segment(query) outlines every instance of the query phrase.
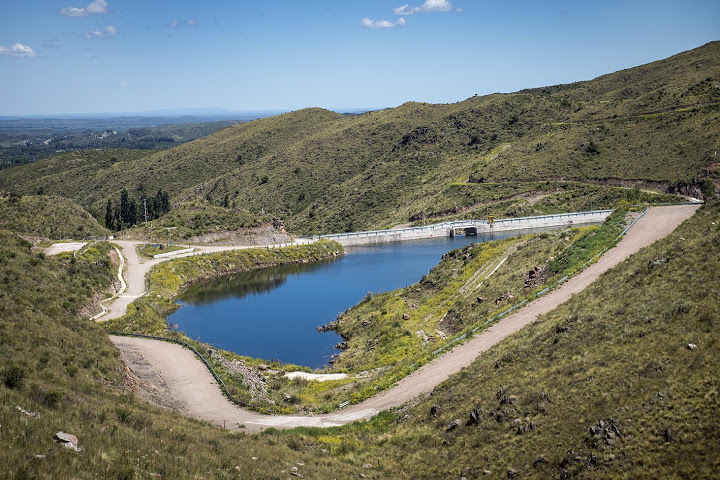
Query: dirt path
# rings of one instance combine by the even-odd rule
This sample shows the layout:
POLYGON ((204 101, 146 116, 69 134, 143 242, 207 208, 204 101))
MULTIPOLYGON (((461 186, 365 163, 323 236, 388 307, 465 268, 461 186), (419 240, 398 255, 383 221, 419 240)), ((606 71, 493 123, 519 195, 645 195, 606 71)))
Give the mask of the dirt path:
MULTIPOLYGON (((147 288, 145 280, 147 274, 153 266, 172 259, 218 252, 254 248, 262 248, 257 246, 194 246, 194 251, 190 253, 155 259, 142 258, 137 252, 137 246, 143 243, 139 241, 113 241, 122 249, 122 254, 125 259, 124 276, 127 286, 124 292, 116 297, 110 305, 107 314, 98 317, 95 321, 102 322, 121 317, 126 313, 128 305, 144 294, 147 288)), ((291 243, 295 245, 312 243, 312 241, 303 239, 291 243)), ((277 247, 272 245, 267 248, 277 247)))
POLYGON ((62 243, 56 243, 44 249, 43 248, 43 253, 48 256, 52 255, 56 255, 60 253, 67 252, 75 252, 81 249, 88 242, 64 242, 62 243))
POLYGON ((186 415, 234 429, 243 424, 247 431, 259 431, 266 427, 289 428, 300 426, 332 426, 372 417, 380 411, 403 404, 419 395, 433 391, 434 387, 473 362, 476 357, 510 335, 518 331, 541 315, 549 312, 589 285, 602 274, 642 248, 667 235, 692 215, 699 206, 691 205, 652 208, 632 227, 621 241, 594 264, 556 289, 501 320, 469 341, 436 358, 399 382, 392 388, 358 404, 331 414, 312 416, 270 416, 244 410, 229 402, 221 393, 210 373, 192 353, 176 344, 138 338, 110 337, 123 354, 123 358, 131 369, 136 369, 128 352, 140 353, 146 363, 152 367, 167 388, 167 393, 179 403, 186 415))

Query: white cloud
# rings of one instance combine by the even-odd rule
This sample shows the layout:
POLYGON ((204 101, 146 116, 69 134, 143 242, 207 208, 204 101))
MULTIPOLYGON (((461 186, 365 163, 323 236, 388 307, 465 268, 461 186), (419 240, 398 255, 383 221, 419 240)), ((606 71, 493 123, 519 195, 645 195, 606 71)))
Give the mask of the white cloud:
POLYGON ((127 82, 126 81, 122 81, 118 84, 121 86, 126 86, 127 84, 127 82))
POLYGON ((457 13, 462 13, 463 11, 463 9, 459 7, 456 10, 457 13))
POLYGON ((14 43, 10 47, 0 46, 0 55, 7 56, 15 58, 29 58, 38 57, 31 47, 24 45, 20 43, 14 43))
POLYGON ((387 20, 372 20, 366 17, 361 20, 360 25, 361 27, 370 28, 387 28, 404 27, 406 23, 404 18, 400 17, 396 22, 392 22, 387 20))
POLYGON ((114 36, 118 33, 118 28, 111 24, 106 26, 103 30, 90 30, 85 32, 85 38, 90 39, 101 39, 110 38, 114 36))
POLYGON ((426 0, 422 5, 413 7, 409 3, 393 9, 393 13, 397 15, 410 15, 423 12, 444 12, 452 10, 452 2, 449 0, 426 0))
POLYGON ((60 14, 71 17, 83 17, 88 15, 88 14, 85 8, 71 7, 67 7, 60 10, 60 14))
POLYGON ((171 29, 175 29, 182 26, 186 26, 192 28, 198 26, 198 19, 195 17, 190 19, 184 20, 174 20, 164 26, 171 29))
POLYGON ((84 9, 89 13, 94 14, 102 14, 109 13, 107 0, 95 0, 84 9))
POLYGON ((106 0, 95 0, 85 7, 73 7, 71 6, 61 9, 60 14, 71 17, 84 17, 93 14, 105 14, 109 13, 108 4, 106 0))

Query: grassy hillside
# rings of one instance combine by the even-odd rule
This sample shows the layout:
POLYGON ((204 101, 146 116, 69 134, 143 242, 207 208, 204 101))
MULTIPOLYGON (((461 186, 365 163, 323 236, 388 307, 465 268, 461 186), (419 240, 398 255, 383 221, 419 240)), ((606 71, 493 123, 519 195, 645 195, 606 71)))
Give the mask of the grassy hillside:
POLYGON ((161 241, 165 241, 169 239, 167 228, 173 228, 169 235, 176 241, 185 241, 196 236, 211 233, 216 233, 221 231, 247 229, 260 226, 264 222, 268 222, 270 218, 261 218, 254 214, 245 210, 228 208, 210 204, 205 199, 194 199, 179 206, 160 218, 149 222, 147 227, 143 224, 139 224, 123 232, 123 236, 131 238, 144 236, 161 241))
POLYGON ((0 195, 0 229, 6 229, 15 231, 19 233, 55 239, 80 238, 88 236, 107 236, 110 232, 98 223, 93 216, 71 200, 58 196, 50 196, 30 195, 20 196, 10 195, 4 196, 0 195))
MULTIPOLYGON (((511 184, 514 195, 536 196, 539 182, 548 182, 552 189, 578 197, 585 187, 567 180, 600 185, 631 186, 710 197, 720 185, 720 169, 715 152, 720 148, 720 42, 715 42, 661 61, 573 84, 471 98, 454 104, 438 105, 408 103, 396 108, 347 117, 319 109, 308 109, 234 126, 188 144, 141 158, 129 158, 82 171, 74 168, 67 174, 45 175, 46 164, 72 164, 73 155, 41 161, 34 165, 9 170, 0 176, 0 188, 12 187, 23 192, 41 187, 50 192, 66 194, 94 212, 101 211, 108 196, 116 197, 121 188, 154 191, 161 187, 170 192, 174 204, 199 197, 220 205, 226 198, 249 211, 277 216, 295 233, 322 233, 384 227, 475 206, 461 193, 492 181, 492 188, 480 187, 483 207, 526 210, 527 205, 517 197, 508 204, 506 185, 511 184)), ((544 210, 565 209, 566 204, 547 205, 544 210)), ((599 207, 613 204, 602 201, 599 207)))
POLYGON ((271 437, 251 437, 241 433, 232 433, 149 406, 136 399, 133 393, 134 383, 126 374, 118 353, 101 327, 77 316, 76 311, 92 300, 93 293, 102 291, 109 285, 117 270, 108 257, 110 244, 98 243, 77 258, 67 255, 48 257, 30 251, 30 244, 9 232, 0 230, 0 372, 0 478, 106 478, 111 479, 158 478, 287 478, 293 465, 307 478, 336 478, 339 474, 356 477, 363 469, 345 464, 332 456, 300 453, 271 437), (83 451, 75 452, 53 442, 53 436, 60 431, 76 435, 83 451))
MULTIPOLYGON (((149 154, 146 150, 117 149, 97 150, 93 149, 66 153, 38 161, 31 164, 0 171, 0 189, 12 192, 27 194, 43 194, 64 196, 73 200, 91 211, 98 219, 103 218, 105 205, 101 203, 110 196, 104 178, 114 176, 129 164, 149 154)), ((113 200, 119 197, 120 189, 117 189, 117 194, 112 196, 113 200)))
POLYGON ((520 478, 718 478, 720 438, 720 398, 720 335, 716 326, 720 313, 720 203, 712 202, 665 239, 645 249, 600 277, 593 285, 535 323, 497 345, 418 403, 387 413, 366 424, 329 430, 302 429, 273 435, 290 440, 301 451, 329 450, 354 465, 372 464, 381 478, 507 478, 511 470, 520 478))

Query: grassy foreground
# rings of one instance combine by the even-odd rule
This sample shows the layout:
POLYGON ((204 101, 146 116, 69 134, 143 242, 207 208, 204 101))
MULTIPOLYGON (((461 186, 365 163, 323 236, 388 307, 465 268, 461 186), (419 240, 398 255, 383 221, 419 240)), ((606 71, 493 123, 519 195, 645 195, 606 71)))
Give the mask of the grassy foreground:
POLYGON ((703 207, 675 232, 602 275, 594 284, 533 324, 497 345, 418 403, 383 414, 368 423, 329 430, 311 429, 269 433, 280 438, 289 438, 298 451, 319 451, 324 448, 355 465, 373 464, 383 478, 507 478, 511 470, 520 478, 718 478, 720 439, 720 335, 717 327, 720 311, 720 204, 716 201, 703 207))
POLYGON ((237 479, 268 478, 286 479, 294 466, 306 478, 337 478, 339 472, 347 476, 357 476, 361 469, 345 466, 331 455, 301 454, 272 438, 233 433, 144 404, 133 396, 134 384, 127 378, 118 354, 102 327, 79 317, 76 311, 93 300, 93 294, 109 286, 118 268, 109 261, 110 244, 98 243, 77 258, 67 255, 47 257, 31 251, 29 243, 6 231, 0 231, 0 479, 70 479, 220 478, 237 479), (82 450, 77 453, 52 441, 58 430, 77 435, 82 450))

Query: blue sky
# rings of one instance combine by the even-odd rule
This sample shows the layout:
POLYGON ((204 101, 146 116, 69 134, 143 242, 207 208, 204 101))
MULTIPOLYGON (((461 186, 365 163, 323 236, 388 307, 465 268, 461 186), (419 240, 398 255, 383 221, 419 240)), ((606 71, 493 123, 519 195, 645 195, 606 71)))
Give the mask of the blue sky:
POLYGON ((581 80, 666 57, 720 38, 720 0, 589 1, 363 0, 165 1, 161 0, 3 0, 0 13, 0 115, 118 112, 179 108, 221 107, 233 110, 291 110, 313 106, 329 108, 372 108, 396 106, 406 101, 455 102, 471 96, 581 80))

